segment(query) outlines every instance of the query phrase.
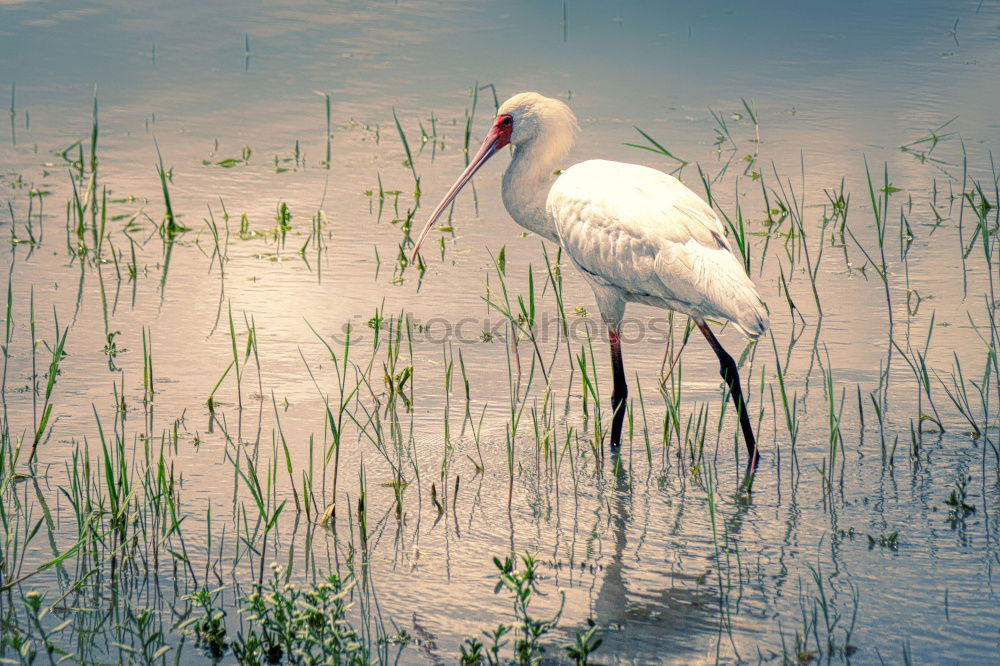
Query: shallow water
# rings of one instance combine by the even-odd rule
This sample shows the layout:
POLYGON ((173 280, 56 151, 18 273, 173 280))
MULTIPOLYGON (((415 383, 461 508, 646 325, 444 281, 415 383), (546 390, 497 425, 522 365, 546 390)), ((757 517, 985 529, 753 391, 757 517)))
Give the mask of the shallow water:
MULTIPOLYGON (((122 586, 125 605, 154 607, 176 658, 209 660, 177 626, 179 597, 207 579, 231 601, 255 581, 261 560, 282 562, 300 582, 335 571, 359 576, 354 616, 371 640, 403 630, 415 639, 399 656, 402 663, 453 662, 462 638, 511 619, 509 598, 494 594, 494 556, 533 551, 543 563, 541 613, 565 607, 549 655, 592 618, 603 627, 599 661, 610 663, 805 661, 990 663, 1000 646, 1000 606, 992 574, 1000 556, 997 376, 984 373, 995 313, 997 197, 990 150, 999 142, 1000 7, 995 3, 850 3, 822 9, 787 3, 675 6, 671 3, 315 3, 69 3, 0 1, 0 85, 12 88, 11 121, 0 149, 0 190, 12 216, 1 215, 13 326, 5 372, 5 452, 24 442, 16 471, 22 474, 45 397, 49 349, 37 344, 38 395, 32 402, 32 338, 54 344, 54 313, 69 332, 33 481, 8 476, 3 493, 10 516, 4 555, 48 511, 23 560, 2 570, 5 585, 67 551, 80 533, 66 489, 74 450, 101 456, 101 437, 119 435, 136 470, 163 445, 183 502, 182 538, 165 536, 160 567, 122 586), (742 451, 709 348, 692 336, 662 395, 658 390, 668 338, 680 348, 685 318, 630 305, 624 354, 632 388, 632 429, 617 470, 610 455, 596 460, 594 399, 586 400, 577 356, 592 349, 602 397, 611 392, 608 362, 592 294, 570 265, 564 266, 564 302, 572 335, 566 345, 540 239, 522 235, 499 202, 503 155, 476 177, 476 192, 460 196, 449 232, 433 232, 423 273, 397 263, 409 210, 418 226, 464 165, 465 122, 477 81, 500 97, 531 88, 570 102, 584 130, 572 161, 598 156, 674 170, 679 163, 624 144, 644 142, 637 126, 686 161, 682 180, 703 195, 702 169, 719 209, 734 218, 739 205, 749 232, 751 272, 772 312, 772 333, 750 348, 730 329, 719 338, 739 358, 764 456, 751 499, 735 492, 742 451), (333 462, 321 464, 330 439, 324 400, 339 404, 337 373, 313 328, 341 355, 350 324, 350 342, 349 405, 339 459, 336 519, 324 528, 318 519, 332 499, 333 462), (495 260, 502 247, 511 302, 527 295, 533 270, 542 376, 530 345, 483 299, 501 288, 495 260), (287 501, 270 539, 237 540, 257 514, 243 477, 248 457, 274 469, 275 502, 287 501), (99 123, 97 192, 107 187, 106 232, 97 258, 90 212, 78 237, 66 203, 88 188, 95 85, 99 123), (867 165, 876 197, 889 195, 884 250, 889 286, 883 288, 867 165), (158 145, 177 222, 190 229, 170 242, 156 229, 165 216, 158 145), (980 437, 947 396, 959 361, 980 437), (915 379, 916 350, 925 355, 933 408, 915 379), (802 210, 804 244, 781 211, 778 199, 802 210), (315 507, 297 512, 309 468, 315 472, 315 507), (407 482, 400 519, 392 496, 393 464, 407 482), (850 197, 845 235, 833 211, 840 185, 850 197), (411 322, 397 358, 390 353, 399 315, 411 322), (332 99, 331 163, 327 166, 324 92, 332 99), (362 540, 356 510, 364 475, 368 528, 362 540), (945 501, 961 488, 974 511, 964 516, 945 501), (776 369, 778 363, 797 421, 789 427, 776 369), (144 340, 151 352, 153 399, 144 390, 144 340), (512 385, 525 407, 512 440, 512 385), (394 110, 414 152, 412 174, 393 117, 394 110), (235 378, 230 318, 244 374, 237 394, 235 378), (291 214, 283 243, 275 227, 283 203, 291 214), (975 181, 989 204, 977 226, 975 181), (243 354, 251 323, 258 354, 243 354), (208 220, 220 230, 221 269, 208 220)), ((117 600, 79 580, 92 560, 80 556, 25 580, 3 601, 5 614, 32 588, 60 601, 61 641, 83 661, 118 661, 117 600)), ((469 141, 474 150, 493 114, 493 93, 481 87, 469 141)))

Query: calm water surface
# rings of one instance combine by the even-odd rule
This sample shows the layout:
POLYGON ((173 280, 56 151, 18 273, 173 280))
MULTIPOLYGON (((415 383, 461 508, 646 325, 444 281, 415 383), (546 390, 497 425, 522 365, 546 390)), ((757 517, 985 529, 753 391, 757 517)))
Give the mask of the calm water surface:
MULTIPOLYGON (((485 2, 43 2, 0 0, 0 85, 10 92, 10 121, 0 148, 2 258, 12 323, 4 393, 5 438, 28 450, 44 398, 49 350, 38 343, 38 397, 32 403, 31 302, 39 339, 53 345, 56 317, 68 335, 34 479, 9 490, 31 525, 51 511, 17 571, 27 574, 73 545, 79 529, 64 492, 73 451, 100 451, 99 423, 122 436, 129 460, 164 440, 183 501, 185 545, 195 570, 211 569, 231 600, 255 578, 260 558, 236 537, 253 502, 235 467, 254 455, 263 470, 275 460, 275 497, 288 502, 262 557, 285 564, 297 581, 334 571, 363 573, 354 613, 373 638, 404 630, 417 640, 400 654, 401 663, 451 663, 462 638, 511 619, 509 598, 493 594, 493 556, 532 551, 544 562, 539 613, 564 607, 555 647, 592 618, 604 627, 599 659, 604 663, 842 661, 857 663, 992 663, 1000 650, 1000 599, 993 575, 1000 558, 997 376, 986 372, 997 277, 997 197, 991 150, 1000 144, 1000 5, 993 1, 846 3, 485 2), (571 340, 564 340, 541 240, 521 234, 499 201, 502 155, 458 201, 448 230, 435 233, 424 273, 398 262, 410 215, 418 225, 464 166, 465 128, 479 84, 469 143, 476 148, 498 100, 525 89, 559 97, 575 108, 583 131, 572 161, 598 156, 675 170, 680 162, 624 144, 645 142, 638 127, 688 163, 678 176, 735 220, 738 207, 748 231, 752 274, 772 312, 772 335, 751 348, 731 329, 719 337, 742 364, 764 456, 752 499, 736 494, 738 442, 708 347, 693 337, 661 394, 665 343, 681 346, 685 319, 631 305, 625 357, 632 387, 632 430, 619 469, 594 457, 594 398, 585 401, 578 356, 593 357, 603 396, 610 394, 609 367, 592 294, 570 265, 562 273, 571 340), (349 409, 340 453, 336 519, 324 528, 317 523, 333 495, 324 396, 336 407, 341 393, 329 354, 312 328, 340 354, 350 326, 349 409), (485 299, 501 289, 495 258, 502 248, 513 307, 535 279, 539 350, 551 390, 532 365, 533 349, 485 299), (95 87, 99 108, 98 191, 106 187, 105 242, 96 260, 90 225, 78 236, 66 203, 87 193, 95 87), (253 325, 260 361, 246 360, 239 395, 231 372, 206 404, 233 357, 230 317, 240 346, 253 325), (177 223, 189 228, 170 245, 156 229, 167 214, 156 164, 159 146, 177 223), (879 278, 880 255, 866 164, 876 197, 889 195, 884 249, 888 287, 879 278), (979 437, 948 395, 960 363, 979 437), (355 509, 364 476, 369 530, 361 542, 355 509), (295 512, 310 468, 314 469, 314 509, 295 512), (400 520, 391 486, 395 466, 407 484, 400 520), (390 353, 399 316, 411 322, 396 360, 390 353), (154 400, 144 390, 144 345, 151 351, 154 400), (987 265, 975 209, 979 204, 993 260, 987 265), (512 440, 511 394, 525 407, 512 440), (802 234, 794 228, 778 201, 801 212, 802 234), (834 213, 840 192, 848 212, 846 233, 834 213), (924 357, 932 405, 916 380, 924 357), (324 93, 332 107, 329 169, 324 93), (411 172, 393 113, 414 153, 411 172), (794 429, 783 405, 777 367, 793 412, 794 429), (962 491, 971 513, 945 503, 962 491), (70 164, 83 154, 85 176, 70 164)), ((62 634, 81 660, 119 661, 112 625, 91 619, 113 602, 70 587, 83 564, 43 571, 13 589, 42 590, 92 618, 62 634)), ((127 603, 154 607, 168 632, 178 622, 169 607, 192 583, 176 559, 127 603)), ((169 658, 210 660, 175 628, 169 658)))

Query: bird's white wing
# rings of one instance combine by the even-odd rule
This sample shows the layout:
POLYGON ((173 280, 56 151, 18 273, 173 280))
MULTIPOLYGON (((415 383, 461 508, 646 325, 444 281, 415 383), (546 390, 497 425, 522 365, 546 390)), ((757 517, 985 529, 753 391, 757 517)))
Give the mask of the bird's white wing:
POLYGON ((751 336, 758 335, 767 327, 767 315, 756 289, 732 251, 721 222, 712 209, 697 195, 672 176, 648 167, 593 159, 568 168, 553 184, 547 199, 547 210, 556 225, 565 252, 594 281, 618 288, 628 300, 655 302, 695 316, 730 319, 751 336))

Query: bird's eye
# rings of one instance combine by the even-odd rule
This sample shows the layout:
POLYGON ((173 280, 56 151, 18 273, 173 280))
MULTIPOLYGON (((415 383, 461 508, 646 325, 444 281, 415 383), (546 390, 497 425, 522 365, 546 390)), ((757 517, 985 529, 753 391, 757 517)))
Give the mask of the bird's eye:
POLYGON ((511 116, 505 116, 502 121, 502 125, 507 126, 508 126, 512 125, 513 121, 511 116))

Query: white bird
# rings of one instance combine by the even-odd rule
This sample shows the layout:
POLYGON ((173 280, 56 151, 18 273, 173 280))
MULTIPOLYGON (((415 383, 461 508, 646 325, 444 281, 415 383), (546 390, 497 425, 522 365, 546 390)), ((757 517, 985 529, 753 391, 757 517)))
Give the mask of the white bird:
POLYGON ((509 214, 521 226, 561 246, 594 290, 599 311, 609 333, 613 371, 611 450, 620 446, 627 390, 621 352, 620 330, 627 302, 637 302, 681 312, 693 318, 720 361, 720 373, 729 386, 749 454, 746 479, 749 484, 760 457, 741 390, 737 366, 709 328, 705 319, 729 320, 747 337, 754 340, 769 327, 768 313, 760 295, 726 240, 724 226, 710 206, 673 176, 645 166, 592 159, 558 171, 571 149, 579 130, 575 116, 566 104, 530 91, 513 96, 502 105, 478 153, 439 204, 417 238, 413 252, 414 259, 433 224, 480 167, 500 149, 511 143, 514 155, 503 177, 502 199, 509 214))

